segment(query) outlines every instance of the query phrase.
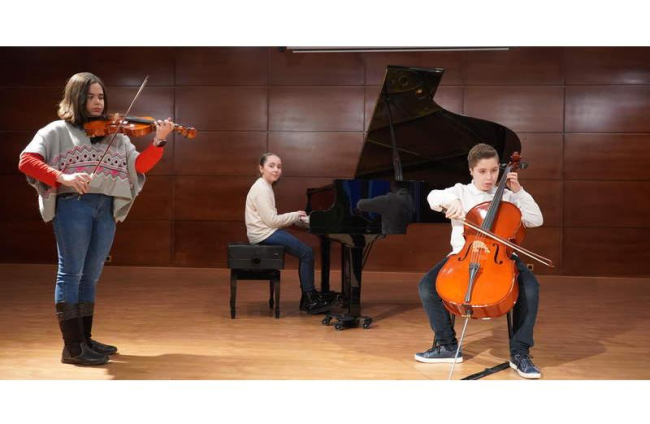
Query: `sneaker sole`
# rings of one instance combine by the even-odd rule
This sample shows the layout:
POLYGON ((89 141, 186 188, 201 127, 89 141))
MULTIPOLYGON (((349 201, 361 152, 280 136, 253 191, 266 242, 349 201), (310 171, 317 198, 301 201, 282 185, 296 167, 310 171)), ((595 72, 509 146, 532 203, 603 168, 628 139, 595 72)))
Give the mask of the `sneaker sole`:
MULTIPOLYGON (((454 358, 434 358, 430 359, 418 357, 419 356, 415 355, 414 358, 416 361, 424 363, 454 363, 454 358)), ((459 356, 456 360, 455 362, 458 363, 462 363, 463 361, 463 357, 459 356)))
POLYGON ((530 373, 526 374, 520 371, 517 366, 513 363, 509 361, 509 364, 512 369, 516 370, 519 375, 524 378, 531 379, 537 379, 541 378, 541 373, 530 373))

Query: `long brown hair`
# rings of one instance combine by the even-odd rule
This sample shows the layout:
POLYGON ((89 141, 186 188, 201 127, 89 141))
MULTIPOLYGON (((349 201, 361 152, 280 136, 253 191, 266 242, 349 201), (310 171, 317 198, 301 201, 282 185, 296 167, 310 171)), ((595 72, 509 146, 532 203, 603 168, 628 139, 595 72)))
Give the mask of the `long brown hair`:
POLYGON ((102 87, 104 98, 104 111, 108 110, 108 102, 106 89, 104 84, 98 77, 91 73, 85 72, 74 74, 68 81, 65 87, 63 99, 59 102, 58 116, 73 125, 80 127, 89 120, 88 113, 86 107, 89 89, 92 84, 97 83, 102 87))

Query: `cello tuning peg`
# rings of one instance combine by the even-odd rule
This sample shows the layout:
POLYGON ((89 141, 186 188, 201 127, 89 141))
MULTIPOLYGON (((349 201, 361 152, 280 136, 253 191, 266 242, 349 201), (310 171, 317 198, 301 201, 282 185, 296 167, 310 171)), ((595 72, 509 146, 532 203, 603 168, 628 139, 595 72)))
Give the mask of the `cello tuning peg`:
POLYGON ((519 168, 523 170, 524 169, 525 169, 530 165, 526 162, 521 162, 519 166, 519 168))

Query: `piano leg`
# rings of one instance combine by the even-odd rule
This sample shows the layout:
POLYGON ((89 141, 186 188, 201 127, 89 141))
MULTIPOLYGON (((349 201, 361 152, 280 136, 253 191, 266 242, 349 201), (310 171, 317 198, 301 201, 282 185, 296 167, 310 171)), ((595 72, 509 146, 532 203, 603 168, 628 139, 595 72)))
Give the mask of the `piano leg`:
POLYGON ((356 318, 360 316, 361 312, 361 284, 363 252, 363 248, 348 246, 344 245, 342 250, 344 257, 342 262, 344 263, 343 276, 344 294, 348 304, 348 314, 356 318))
POLYGON ((325 325, 329 325, 332 317, 338 321, 334 324, 335 330, 342 330, 346 328, 358 327, 361 318, 363 321, 363 328, 368 328, 372 322, 372 317, 361 316, 361 281, 364 251, 364 247, 356 247, 342 244, 342 252, 341 269, 343 306, 347 309, 347 313, 341 314, 328 314, 322 322, 325 325))
POLYGON ((331 244, 331 240, 327 237, 320 236, 321 258, 321 293, 328 293, 330 290, 329 278, 330 276, 330 262, 331 244))

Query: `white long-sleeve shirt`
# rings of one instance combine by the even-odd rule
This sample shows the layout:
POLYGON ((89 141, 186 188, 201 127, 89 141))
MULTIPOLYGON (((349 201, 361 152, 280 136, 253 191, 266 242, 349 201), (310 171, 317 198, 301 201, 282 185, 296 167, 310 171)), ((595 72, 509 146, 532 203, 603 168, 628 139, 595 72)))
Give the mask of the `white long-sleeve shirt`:
MULTIPOLYGON (((496 187, 494 187, 488 192, 484 192, 478 188, 472 183, 465 185, 459 183, 449 188, 442 190, 432 190, 427 197, 430 207, 434 210, 440 212, 444 209, 447 209, 454 200, 459 199, 461 202, 463 210, 466 214, 473 207, 480 203, 492 200, 496 191, 496 187)), ((540 227, 543 223, 543 217, 540 209, 530 194, 521 188, 519 192, 515 193, 505 188, 502 200, 510 202, 516 205, 522 211, 522 222, 525 227, 540 227)), ((458 253, 463 247, 465 242, 464 235, 464 227, 463 222, 453 219, 451 221, 452 228, 451 241, 452 251, 450 254, 458 253)))
POLYGON ((251 244, 256 244, 264 240, 273 234, 277 229, 292 225, 300 220, 299 212, 292 212, 278 215, 275 203, 275 198, 272 186, 263 178, 260 177, 252 186, 249 191, 246 199, 245 218, 248 239, 251 244))

